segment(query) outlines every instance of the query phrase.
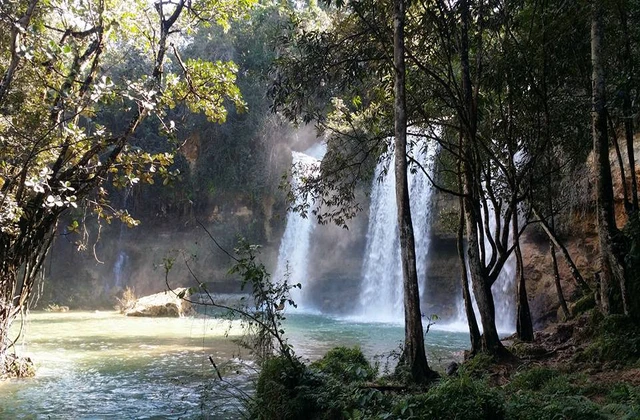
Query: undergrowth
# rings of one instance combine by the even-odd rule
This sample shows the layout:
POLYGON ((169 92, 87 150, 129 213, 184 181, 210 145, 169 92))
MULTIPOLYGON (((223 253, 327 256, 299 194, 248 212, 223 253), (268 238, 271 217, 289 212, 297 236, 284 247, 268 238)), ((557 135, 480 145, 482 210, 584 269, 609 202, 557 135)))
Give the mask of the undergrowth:
POLYGON ((589 332, 591 336, 591 342, 584 352, 578 353, 574 358, 576 362, 589 363, 606 363, 615 367, 620 367, 631 366, 640 367, 640 327, 636 321, 628 316, 620 315, 611 315, 603 318, 598 311, 593 311, 592 318, 590 322, 592 326, 589 332))
POLYGON ((574 373, 570 374, 546 367, 534 367, 514 373, 507 385, 494 387, 482 372, 491 360, 485 357, 480 357, 463 364, 457 376, 444 378, 427 390, 399 386, 390 390, 384 386, 392 382, 392 378, 375 378, 375 369, 366 360, 359 349, 338 348, 331 351, 322 359, 309 365, 300 364, 299 369, 291 369, 291 365, 281 358, 275 358, 264 364, 258 382, 255 399, 250 412, 252 418, 268 420, 275 419, 400 419, 405 420, 430 419, 499 420, 503 419, 546 420, 640 419, 640 388, 625 384, 604 385, 592 383, 586 375, 574 373))

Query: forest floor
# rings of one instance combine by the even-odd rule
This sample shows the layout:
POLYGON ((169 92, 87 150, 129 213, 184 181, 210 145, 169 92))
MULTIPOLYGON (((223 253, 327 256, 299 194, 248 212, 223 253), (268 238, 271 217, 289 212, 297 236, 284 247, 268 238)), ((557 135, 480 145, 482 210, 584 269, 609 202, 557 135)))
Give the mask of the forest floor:
POLYGON ((487 377, 490 383, 496 386, 501 386, 511 382, 517 372, 533 368, 545 368, 566 374, 577 380, 583 385, 598 385, 591 387, 593 394, 588 396, 597 402, 601 396, 598 391, 605 392, 610 388, 621 383, 636 387, 640 387, 640 335, 637 327, 631 324, 623 317, 604 320, 594 311, 583 314, 569 321, 551 324, 544 329, 535 333, 535 340, 531 343, 520 342, 513 336, 502 341, 517 358, 508 362, 494 363, 487 367, 487 377))

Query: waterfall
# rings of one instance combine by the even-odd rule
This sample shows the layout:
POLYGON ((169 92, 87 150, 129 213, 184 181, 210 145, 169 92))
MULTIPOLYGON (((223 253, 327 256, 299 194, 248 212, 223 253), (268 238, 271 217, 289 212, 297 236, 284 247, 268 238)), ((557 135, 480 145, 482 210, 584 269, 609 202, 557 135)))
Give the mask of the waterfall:
MULTIPOLYGON (((285 231, 279 249, 277 266, 273 277, 274 281, 282 281, 288 273, 288 282, 293 285, 300 283, 304 289, 291 288, 291 297, 300 309, 307 310, 311 309, 305 295, 305 290, 309 283, 308 267, 311 236, 317 224, 312 214, 304 218, 298 213, 290 210, 287 215, 285 231)), ((318 172, 321 160, 327 147, 323 145, 316 145, 304 153, 292 152, 292 167, 293 176, 291 181, 293 191, 300 185, 303 179, 318 172)), ((295 204, 301 204, 299 197, 295 204)))
MULTIPOLYGON (((362 282, 359 306, 353 314, 358 318, 368 321, 393 322, 401 321, 404 316, 402 273, 395 191, 395 172, 393 168, 394 156, 392 152, 390 159, 382 159, 376 168, 372 187, 366 247, 362 271, 362 282), (388 172, 385 175, 385 161, 391 162, 388 172)), ((423 172, 419 170, 408 174, 409 191, 416 249, 418 278, 421 296, 423 292, 426 280, 427 255, 430 241, 429 237, 431 201, 433 187, 423 172)), ((424 141, 410 135, 408 140, 416 142, 414 157, 425 169, 433 171, 430 164, 437 150, 434 146, 428 147, 426 152, 422 151, 420 145, 424 145, 424 141)))
MULTIPOLYGON (((124 287, 124 271, 128 263, 129 257, 123 248, 123 244, 126 230, 127 229, 124 222, 120 222, 120 229, 117 242, 117 254, 113 269, 113 284, 105 284, 105 292, 108 292, 112 290, 118 291, 124 287)), ((131 188, 127 188, 124 192, 122 203, 122 209, 125 210, 127 206, 128 199, 131 192, 131 188)))

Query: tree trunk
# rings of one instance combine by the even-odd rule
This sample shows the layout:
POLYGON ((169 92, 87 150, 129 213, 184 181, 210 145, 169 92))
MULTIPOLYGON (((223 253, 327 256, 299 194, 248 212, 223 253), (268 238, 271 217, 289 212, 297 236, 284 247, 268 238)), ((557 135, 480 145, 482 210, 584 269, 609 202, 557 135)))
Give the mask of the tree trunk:
MULTIPOLYGON (((465 312, 469 328, 471 348, 471 354, 474 355, 481 351, 482 346, 481 341, 481 336, 473 307, 472 298, 470 292, 470 288, 466 260, 464 252, 464 229, 465 225, 464 204, 462 196, 462 191, 460 190, 459 204, 460 210, 459 221, 457 235, 457 249, 459 258, 461 273, 461 285, 465 312)), ((458 162, 458 181, 460 189, 462 188, 461 173, 462 166, 460 159, 458 162)), ((462 155, 463 137, 461 133, 459 149, 462 155)))
POLYGON ((513 216, 512 222, 514 239, 516 242, 515 250, 516 260, 517 298, 517 308, 516 329, 518 338, 523 341, 530 342, 534 340, 534 334, 531 315, 528 300, 525 283, 524 268, 522 255, 518 233, 518 217, 517 212, 513 216))
POLYGON ((478 191, 477 184, 480 180, 476 179, 473 165, 476 161, 474 151, 476 147, 477 115, 473 97, 470 71, 468 34, 470 17, 469 12, 469 5, 467 0, 460 0, 460 6, 462 27, 460 53, 462 72, 463 108, 462 116, 463 134, 463 151, 465 155, 463 160, 462 181, 465 220, 467 237, 467 258, 472 286, 478 307, 483 328, 482 343, 482 350, 495 357, 501 358, 510 354, 500 341, 495 322, 495 307, 490 283, 480 251, 478 224, 481 223, 480 216, 478 191))
POLYGON ((420 307, 414 236, 411 216, 407 175, 406 143, 407 139, 407 118, 406 113, 404 39, 405 1, 401 0, 394 0, 393 20, 394 34, 394 65, 395 81, 394 85, 395 97, 394 103, 395 125, 395 156, 396 198, 402 262, 404 298, 405 326, 405 342, 399 365, 408 367, 415 382, 428 382, 437 375, 430 368, 427 361, 424 344, 424 334, 420 307))
POLYGON ((615 126, 611 117, 608 115, 608 119, 612 141, 616 155, 618 166, 619 165, 621 186, 623 194, 623 205, 628 216, 633 212, 633 206, 629 196, 628 188, 626 180, 627 180, 625 170, 623 159, 617 135, 615 126))
POLYGON ((31 0, 28 5, 24 15, 15 23, 17 23, 12 30, 11 33, 10 47, 11 59, 0 82, 0 106, 4 103, 19 65, 22 58, 20 51, 22 40, 22 31, 26 33, 26 29, 28 28, 39 0, 31 0))
POLYGON ((11 345, 9 334, 9 329, 14 318, 11 315, 14 309, 10 298, 15 294, 16 274, 15 270, 10 269, 3 264, 2 278, 0 280, 0 286, 2 286, 2 300, 0 300, 0 379, 6 372, 6 356, 11 345))
POLYGON ((597 184, 596 190, 598 209, 597 215, 600 252, 600 264, 601 272, 600 287, 601 309, 604 314, 621 313, 628 314, 624 265, 621 255, 621 244, 619 238, 620 233, 617 228, 615 220, 614 209, 613 187, 609 157, 609 144, 607 132, 607 118, 604 65, 602 54, 603 35, 602 20, 602 4, 600 0, 593 0, 592 5, 591 46, 592 76, 592 135, 594 146, 595 168, 597 184))
POLYGON ((634 129, 632 103, 630 92, 633 86, 635 73, 631 44, 631 39, 628 26, 628 13, 626 7, 626 1, 620 6, 620 16, 625 45, 623 55, 623 61, 625 65, 625 70, 626 82, 623 88, 623 113, 628 160, 631 182, 631 191, 632 213, 640 210, 638 199, 638 186, 635 168, 635 160, 633 143, 634 139, 634 129))
POLYGON ((560 306, 561 307, 566 320, 568 320, 571 316, 564 296, 560 280, 560 276, 557 262, 555 244, 551 241, 549 241, 549 248, 552 259, 552 265, 554 273, 554 282, 560 306))
POLYGON ((547 222, 538 212, 533 206, 532 208, 532 213, 539 221, 541 226, 550 240, 560 251, 567 264, 576 283, 582 290, 585 295, 591 293, 591 289, 586 281, 585 281, 566 248, 559 240, 555 234, 554 230, 549 226, 547 222))

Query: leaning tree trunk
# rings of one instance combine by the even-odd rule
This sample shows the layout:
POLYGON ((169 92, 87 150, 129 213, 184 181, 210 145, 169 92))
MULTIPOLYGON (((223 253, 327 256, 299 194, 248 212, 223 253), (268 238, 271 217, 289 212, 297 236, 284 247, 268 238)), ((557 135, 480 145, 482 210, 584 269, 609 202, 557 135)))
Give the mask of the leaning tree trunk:
POLYGON ((553 242, 549 240, 549 248, 552 259, 552 264, 554 275, 554 282, 559 303, 564 315, 565 320, 569 319, 571 315, 567 305, 566 299, 565 299, 561 284, 560 277, 557 260, 555 246, 553 242))
POLYGON ((12 237, 5 232, 0 234, 0 253, 3 258, 0 262, 0 377, 7 373, 6 356, 16 337, 10 337, 9 330, 16 317, 25 310, 48 251, 52 242, 57 221, 57 215, 53 214, 40 218, 40 216, 44 210, 38 207, 30 216, 42 221, 33 228, 27 228, 32 225, 29 219, 23 219, 20 233, 16 237, 12 237))
POLYGON ((394 85, 395 97, 394 103, 395 129, 395 157, 396 197, 401 253, 402 259, 405 323, 405 340, 403 352, 400 359, 400 366, 408 367, 415 382, 426 382, 435 377, 435 373, 430 368, 427 361, 424 344, 424 334, 420 307, 414 235, 411 216, 407 176, 407 161, 406 157, 407 125, 405 87, 404 31, 405 11, 405 0, 394 0, 393 18, 394 36, 394 65, 395 81, 394 85))
POLYGON ((620 239, 620 233, 615 223, 613 188, 609 155, 609 146, 607 130, 607 117, 604 66, 602 52, 603 37, 602 18, 602 4, 600 0, 593 0, 592 5, 591 46, 592 76, 592 134, 594 146, 595 166, 597 185, 596 191, 598 208, 597 214, 600 251, 600 286, 601 308, 604 314, 621 313, 628 313, 628 307, 622 246, 620 239))
POLYGON ((591 293, 591 289, 588 284, 584 279, 570 255, 566 247, 564 246, 555 233, 554 228, 548 224, 546 220, 540 215, 536 208, 532 206, 532 213, 539 221, 541 226, 547 235, 549 239, 561 253, 566 263, 569 267, 572 276, 575 281, 577 286, 580 287, 584 295, 591 293))

